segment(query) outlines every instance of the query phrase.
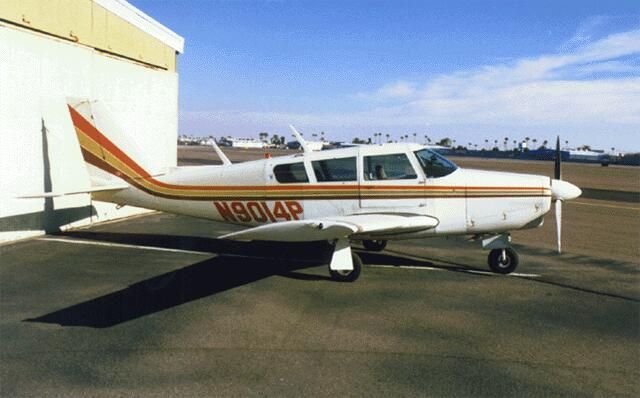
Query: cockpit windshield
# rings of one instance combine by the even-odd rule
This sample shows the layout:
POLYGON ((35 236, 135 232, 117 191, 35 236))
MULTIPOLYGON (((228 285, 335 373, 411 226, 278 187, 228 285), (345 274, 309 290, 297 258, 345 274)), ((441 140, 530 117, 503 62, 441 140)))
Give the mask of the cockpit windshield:
POLYGON ((450 174, 458 168, 455 164, 437 153, 429 149, 424 149, 415 152, 417 158, 427 177, 434 178, 442 177, 450 174))

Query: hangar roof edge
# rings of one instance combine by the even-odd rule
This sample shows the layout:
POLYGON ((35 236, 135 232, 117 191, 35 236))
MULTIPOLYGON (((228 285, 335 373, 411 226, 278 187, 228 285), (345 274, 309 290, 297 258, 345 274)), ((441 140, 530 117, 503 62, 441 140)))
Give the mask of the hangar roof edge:
POLYGON ((182 53, 184 49, 184 38, 180 36, 140 10, 124 0, 92 0, 97 4, 133 25, 148 34, 161 41, 179 53, 182 53))

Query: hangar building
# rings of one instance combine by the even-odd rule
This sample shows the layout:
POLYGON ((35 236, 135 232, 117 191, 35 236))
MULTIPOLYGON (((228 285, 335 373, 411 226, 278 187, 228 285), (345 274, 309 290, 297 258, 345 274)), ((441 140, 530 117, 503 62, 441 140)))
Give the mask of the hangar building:
POLYGON ((123 0, 3 0, 0 6, 0 242, 14 240, 138 213, 143 210, 92 201, 88 193, 54 198, 19 199, 15 197, 46 192, 71 192, 81 190, 88 185, 88 177, 67 107, 67 98, 78 98, 101 102, 109 112, 116 125, 124 130, 136 146, 143 148, 151 156, 138 160, 145 168, 157 172, 176 165, 177 151, 178 93, 177 55, 183 51, 184 39, 123 0))

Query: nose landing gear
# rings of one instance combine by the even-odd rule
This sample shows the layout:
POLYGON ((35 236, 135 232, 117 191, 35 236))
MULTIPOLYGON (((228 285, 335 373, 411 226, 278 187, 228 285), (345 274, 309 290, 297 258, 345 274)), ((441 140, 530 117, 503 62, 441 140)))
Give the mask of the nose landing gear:
POLYGON ((509 248, 505 248, 501 249, 495 249, 491 250, 488 256, 488 264, 491 270, 494 272, 502 274, 508 274, 514 271, 518 265, 519 261, 519 258, 517 254, 513 249, 509 248))
POLYGON ((514 271, 517 267, 519 263, 519 258, 517 252, 510 246, 511 236, 507 233, 494 235, 482 240, 482 247, 491 250, 488 256, 488 265, 493 272, 501 274, 508 274, 514 271))

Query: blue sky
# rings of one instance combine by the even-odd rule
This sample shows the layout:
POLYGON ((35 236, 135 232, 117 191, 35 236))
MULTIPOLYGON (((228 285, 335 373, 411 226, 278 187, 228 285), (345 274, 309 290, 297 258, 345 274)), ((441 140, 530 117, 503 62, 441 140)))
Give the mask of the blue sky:
POLYGON ((179 57, 180 89, 180 132, 187 134, 256 136, 261 131, 288 135, 287 125, 292 123, 307 135, 323 130, 330 139, 366 138, 379 131, 397 138, 402 134, 456 138, 459 143, 483 143, 485 139, 536 137, 541 142, 559 134, 572 145, 589 144, 595 147, 640 150, 640 1, 439 1, 167 1, 129 0, 134 5, 185 38, 185 52, 179 57))

